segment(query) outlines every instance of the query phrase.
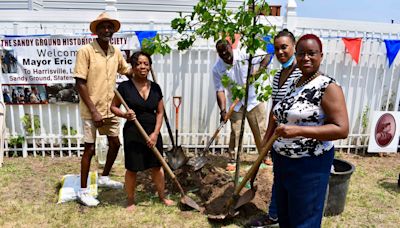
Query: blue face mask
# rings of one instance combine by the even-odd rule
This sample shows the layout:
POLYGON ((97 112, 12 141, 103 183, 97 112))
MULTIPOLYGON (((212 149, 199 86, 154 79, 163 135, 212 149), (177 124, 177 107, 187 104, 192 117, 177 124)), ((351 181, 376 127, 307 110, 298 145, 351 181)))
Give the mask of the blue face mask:
POLYGON ((293 63, 295 59, 295 57, 293 54, 292 57, 286 62, 281 64, 283 68, 287 68, 291 66, 293 63))

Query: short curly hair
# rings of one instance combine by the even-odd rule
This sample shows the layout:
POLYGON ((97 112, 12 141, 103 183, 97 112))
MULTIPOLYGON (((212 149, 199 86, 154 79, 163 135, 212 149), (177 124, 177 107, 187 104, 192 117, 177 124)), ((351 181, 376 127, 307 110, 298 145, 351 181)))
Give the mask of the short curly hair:
POLYGON ((130 59, 130 65, 131 63, 132 67, 134 67, 138 65, 138 60, 141 55, 146 56, 148 58, 150 66, 152 65, 152 61, 151 57, 148 53, 141 51, 137 51, 135 52, 134 52, 130 59))

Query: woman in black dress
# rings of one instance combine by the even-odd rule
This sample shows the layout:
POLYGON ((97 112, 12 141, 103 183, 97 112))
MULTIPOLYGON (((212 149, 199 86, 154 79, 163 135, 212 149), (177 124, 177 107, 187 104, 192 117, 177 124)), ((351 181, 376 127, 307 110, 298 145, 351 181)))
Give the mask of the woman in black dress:
POLYGON ((127 112, 122 112, 119 108, 121 103, 116 96, 111 104, 111 110, 115 115, 128 119, 123 128, 126 175, 125 173, 125 189, 127 193, 127 200, 128 202, 127 209, 132 212, 135 208, 134 198, 135 194, 137 172, 151 169, 151 175, 156 187, 160 200, 167 206, 175 204, 173 201, 165 198, 164 191, 165 186, 164 173, 161 164, 153 153, 150 148, 156 145, 157 149, 161 152, 163 148, 160 132, 163 117, 164 107, 162 99, 162 93, 159 85, 147 79, 147 76, 150 70, 152 62, 148 54, 139 51, 134 53, 131 58, 131 62, 134 73, 134 77, 127 81, 122 82, 119 86, 118 90, 130 108, 127 112), (136 118, 149 136, 150 140, 146 142, 140 134, 132 121, 136 118), (134 110, 136 116, 134 115, 132 110, 134 110))

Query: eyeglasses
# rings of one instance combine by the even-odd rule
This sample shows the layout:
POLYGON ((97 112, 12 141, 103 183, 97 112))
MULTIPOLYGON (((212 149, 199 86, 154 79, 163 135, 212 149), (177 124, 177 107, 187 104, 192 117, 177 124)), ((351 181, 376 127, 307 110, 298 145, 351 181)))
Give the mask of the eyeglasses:
POLYGON ((295 53, 296 57, 304 58, 306 56, 310 57, 308 58, 313 58, 317 56, 320 52, 321 51, 312 51, 308 52, 297 52, 295 53))

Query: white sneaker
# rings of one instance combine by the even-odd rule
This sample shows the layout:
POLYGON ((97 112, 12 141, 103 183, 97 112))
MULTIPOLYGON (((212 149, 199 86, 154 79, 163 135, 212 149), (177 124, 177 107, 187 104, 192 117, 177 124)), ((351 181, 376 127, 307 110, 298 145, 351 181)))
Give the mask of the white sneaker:
POLYGON ((77 198, 78 202, 79 202, 84 205, 89 207, 93 207, 97 206, 100 202, 92 196, 89 193, 89 191, 85 191, 79 190, 77 194, 77 198))
POLYGON ((123 188, 123 184, 121 182, 115 181, 110 179, 109 176, 100 176, 98 180, 98 185, 99 187, 103 187, 117 189, 121 189, 123 188))

